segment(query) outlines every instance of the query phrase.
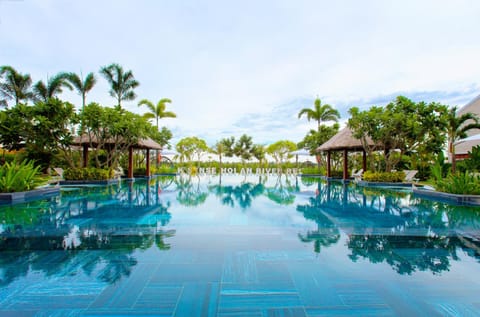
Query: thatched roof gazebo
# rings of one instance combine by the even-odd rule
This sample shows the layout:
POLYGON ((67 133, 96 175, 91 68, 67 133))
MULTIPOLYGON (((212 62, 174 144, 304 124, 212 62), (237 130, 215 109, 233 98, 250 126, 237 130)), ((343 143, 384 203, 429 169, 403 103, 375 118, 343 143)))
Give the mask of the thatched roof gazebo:
MULTIPOLYGON (((348 151, 354 151, 356 152, 361 151, 363 155, 362 167, 365 172, 366 168, 366 153, 363 146, 361 140, 354 137, 352 132, 349 127, 345 127, 330 139, 317 148, 316 152, 327 152, 327 177, 331 177, 331 151, 343 151, 343 179, 345 180, 349 178, 348 167, 348 151)), ((374 142, 370 138, 366 138, 369 145, 374 145, 374 142)))
MULTIPOLYGON (((128 148, 129 152, 128 161, 128 169, 127 178, 133 178, 133 149, 146 149, 146 176, 149 177, 150 175, 150 150, 162 150, 162 146, 150 138, 148 136, 147 138, 139 139, 137 143, 134 144, 128 148)), ((86 167, 88 160, 88 148, 91 146, 98 147, 98 141, 94 138, 90 139, 87 135, 82 135, 74 138, 72 145, 83 146, 83 166, 86 167)), ((113 144, 113 142, 107 141, 104 145, 113 144)))

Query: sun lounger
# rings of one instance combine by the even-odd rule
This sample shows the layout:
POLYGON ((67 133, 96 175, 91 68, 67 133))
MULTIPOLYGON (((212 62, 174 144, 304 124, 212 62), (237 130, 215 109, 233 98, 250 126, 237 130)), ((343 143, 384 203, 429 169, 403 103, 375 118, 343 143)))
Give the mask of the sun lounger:
POLYGON ((418 182, 419 180, 420 179, 416 178, 415 177, 418 172, 417 170, 404 170, 405 176, 404 182, 410 182, 408 183, 414 182, 418 182))
POLYGON ((360 170, 352 172, 352 173, 351 177, 355 179, 353 180, 357 182, 360 181, 361 181, 363 173, 363 169, 360 169, 360 170))

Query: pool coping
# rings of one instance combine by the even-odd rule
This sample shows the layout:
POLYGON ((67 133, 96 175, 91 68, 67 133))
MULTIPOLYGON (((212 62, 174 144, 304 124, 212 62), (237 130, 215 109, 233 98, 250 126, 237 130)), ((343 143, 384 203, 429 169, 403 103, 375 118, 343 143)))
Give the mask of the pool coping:
POLYGON ((119 178, 114 178, 116 179, 100 180, 65 180, 59 181, 59 185, 106 185, 115 184, 119 182, 119 178))
POLYGON ((451 202, 455 203, 459 205, 474 206, 480 206, 480 195, 466 195, 446 193, 433 190, 423 189, 413 187, 413 192, 415 196, 422 198, 432 199, 434 200, 451 202))
POLYGON ((367 187, 400 187, 411 188, 415 185, 413 183, 403 182, 370 182, 361 180, 356 182, 357 185, 367 187))
POLYGON ((18 192, 8 193, 0 193, 0 203, 20 203, 40 199, 57 195, 60 193, 60 187, 44 187, 36 189, 29 191, 18 192))

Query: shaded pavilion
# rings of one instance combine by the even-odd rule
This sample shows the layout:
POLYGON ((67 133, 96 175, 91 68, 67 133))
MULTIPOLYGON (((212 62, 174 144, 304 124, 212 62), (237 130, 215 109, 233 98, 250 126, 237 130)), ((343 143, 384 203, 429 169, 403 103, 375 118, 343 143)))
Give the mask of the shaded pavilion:
MULTIPOLYGON (((349 179, 348 166, 348 152, 362 152, 362 168, 365 172, 366 168, 366 153, 362 144, 361 140, 354 137, 352 132, 349 127, 345 127, 345 128, 341 130, 329 140, 316 149, 317 152, 327 152, 327 177, 331 177, 331 151, 337 151, 335 152, 342 151, 343 153, 343 180, 349 179)), ((374 145, 374 142, 370 138, 366 138, 369 145, 374 145)))
MULTIPOLYGON (((133 149, 139 149, 146 150, 146 176, 149 177, 150 175, 150 150, 162 150, 162 146, 150 138, 148 137, 139 140, 128 148, 128 167, 127 178, 133 178, 133 149)), ((95 148, 99 145, 98 141, 93 138, 92 140, 86 135, 85 135, 75 137, 72 143, 74 145, 81 146, 83 149, 83 167, 86 167, 88 162, 89 148, 92 144, 95 148)), ((105 144, 107 148, 114 143, 113 140, 111 142, 107 141, 105 144)))

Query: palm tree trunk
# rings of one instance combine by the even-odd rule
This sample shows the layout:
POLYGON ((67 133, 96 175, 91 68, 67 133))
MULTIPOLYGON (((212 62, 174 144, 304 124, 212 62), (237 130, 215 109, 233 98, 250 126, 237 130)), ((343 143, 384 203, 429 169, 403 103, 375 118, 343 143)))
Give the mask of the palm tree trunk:
POLYGON ((451 154, 452 160, 452 164, 451 168, 453 174, 454 173, 456 172, 456 162, 455 147, 453 143, 453 142, 450 141, 449 144, 449 149, 451 154))

